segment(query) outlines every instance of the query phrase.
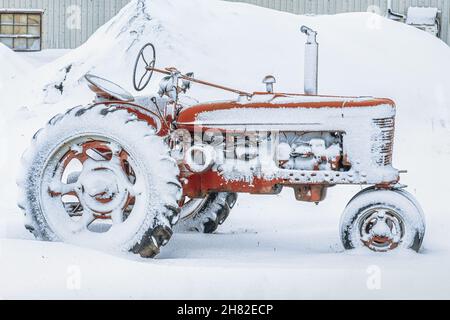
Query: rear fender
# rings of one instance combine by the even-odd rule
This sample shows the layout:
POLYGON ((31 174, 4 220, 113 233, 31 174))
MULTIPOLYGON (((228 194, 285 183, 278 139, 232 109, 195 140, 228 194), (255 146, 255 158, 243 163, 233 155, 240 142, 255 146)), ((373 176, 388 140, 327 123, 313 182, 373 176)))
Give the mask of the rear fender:
POLYGON ((110 101, 106 102, 97 103, 111 108, 122 109, 126 110, 130 113, 136 115, 138 119, 145 121, 152 127, 155 128, 156 134, 159 136, 165 136, 170 133, 170 128, 168 127, 168 123, 159 115, 154 112, 147 109, 137 104, 132 103, 128 102, 118 101, 110 101))

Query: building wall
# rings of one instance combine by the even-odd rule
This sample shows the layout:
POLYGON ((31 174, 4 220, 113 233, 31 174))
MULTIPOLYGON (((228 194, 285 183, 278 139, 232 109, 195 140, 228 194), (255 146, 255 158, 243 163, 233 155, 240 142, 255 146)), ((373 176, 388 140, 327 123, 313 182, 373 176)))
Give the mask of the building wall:
POLYGON ((119 12, 119 10, 129 2, 129 0, 0 0, 0 8, 29 9, 44 9, 43 22, 42 48, 74 48, 85 42, 93 32, 119 12))
MULTIPOLYGON (((50 48, 74 48, 86 41, 95 30, 120 11, 130 0, 0 0, 0 8, 16 8, 39 9, 45 10, 43 18, 43 49, 50 48)), ((225 0, 233 2, 244 2, 298 14, 333 14, 346 12, 365 11, 372 5, 378 6, 383 15, 386 11, 388 0, 225 0)), ((441 36, 443 40, 450 44, 449 24, 450 0, 392 0, 394 11, 405 14, 409 6, 429 6, 438 7, 442 12, 442 31, 441 36)))
MULTIPOLYGON (((370 6, 378 6, 381 10, 382 14, 385 14, 387 10, 388 0, 225 0, 233 2, 243 2, 297 14, 332 14, 348 12, 358 12, 367 11, 370 6)), ((408 7, 416 6, 437 7, 442 11, 442 21, 441 38, 450 45, 449 23, 450 7, 450 0, 392 0, 392 6, 394 11, 406 15, 408 7)))

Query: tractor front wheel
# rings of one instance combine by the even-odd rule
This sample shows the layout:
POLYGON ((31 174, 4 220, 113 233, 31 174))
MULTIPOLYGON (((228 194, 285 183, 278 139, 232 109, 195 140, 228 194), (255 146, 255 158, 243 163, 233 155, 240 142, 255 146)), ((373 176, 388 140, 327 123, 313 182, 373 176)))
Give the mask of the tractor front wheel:
POLYGON ((394 250, 398 248, 406 248, 419 251, 423 241, 425 232, 425 221, 422 209, 412 195, 403 190, 378 190, 373 188, 369 188, 356 196, 350 201, 345 210, 341 220, 340 234, 343 245, 346 249, 351 249, 364 247, 377 252, 385 252, 394 250))

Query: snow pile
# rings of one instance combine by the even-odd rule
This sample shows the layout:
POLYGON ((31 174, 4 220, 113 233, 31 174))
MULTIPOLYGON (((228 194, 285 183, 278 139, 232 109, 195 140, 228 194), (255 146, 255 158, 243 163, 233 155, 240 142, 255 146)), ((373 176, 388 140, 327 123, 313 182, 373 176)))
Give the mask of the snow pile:
MULTIPOLYGON (((450 284, 447 276, 450 259, 449 209, 447 204, 450 175, 446 167, 450 157, 450 49, 445 43, 420 30, 368 13, 358 13, 314 17, 298 16, 244 4, 209 0, 133 0, 115 17, 96 32, 84 45, 53 62, 38 69, 25 80, 1 90, 1 106, 8 105, 0 120, 0 149, 9 152, 0 156, 0 175, 3 179, 0 189, 3 218, 9 219, 7 234, 14 238, 26 238, 15 202, 15 178, 21 152, 29 145, 30 137, 55 114, 75 105, 88 103, 94 95, 86 87, 82 76, 89 72, 109 79, 131 91, 132 70, 138 51, 147 42, 153 42, 157 49, 157 67, 175 66, 183 71, 193 71, 198 78, 249 91, 265 89, 261 81, 268 73, 277 77, 275 91, 302 92, 305 36, 299 30, 304 24, 318 31, 319 53, 319 94, 391 97, 397 104, 397 124, 394 165, 410 172, 401 179, 419 200, 427 217, 428 230, 425 239, 425 255, 406 255, 334 254, 342 250, 337 234, 340 213, 358 188, 337 187, 330 190, 329 199, 319 207, 294 201, 291 191, 276 197, 252 197, 243 195, 224 228, 225 235, 207 236, 175 236, 160 258, 173 258, 151 264, 129 264, 120 259, 119 280, 125 267, 136 268, 126 290, 109 290, 101 293, 111 296, 148 296, 148 290, 134 291, 144 279, 157 279, 157 284, 171 289, 164 293, 154 292, 153 295, 208 297, 214 296, 236 298, 235 291, 246 297, 273 297, 274 292, 285 298, 311 293, 312 297, 328 292, 330 297, 342 297, 342 285, 346 287, 353 297, 387 297, 396 294, 419 296, 448 296, 450 284), (383 290, 373 292, 366 289, 366 267, 375 263, 383 267, 383 290), (193 273, 183 273, 183 278, 170 277, 179 270, 187 270, 190 266, 205 275, 205 283, 218 282, 212 293, 208 286, 197 285, 193 273), (324 266, 335 266, 339 268, 316 273, 324 266), (216 277, 223 269, 230 273, 226 278, 216 277), (223 293, 218 287, 230 289, 223 293), (197 292, 192 293, 193 281, 197 292)), ((94 254, 68 246, 38 243, 32 245, 34 257, 16 254, 30 249, 30 243, 7 240, 4 279, 16 295, 47 287, 38 279, 53 279, 54 288, 65 282, 65 263, 80 263, 89 281, 81 295, 91 295, 102 282, 87 268, 93 259, 103 259, 103 255, 94 254), (37 269, 41 273, 50 272, 47 277, 34 277, 37 269), (34 276, 30 281, 21 280, 24 274, 34 276), (41 260, 45 254, 53 259, 41 260), (52 272, 61 276, 57 280, 52 272)), ((190 95, 202 101, 236 97, 227 93, 194 85, 190 95)), ((145 94, 157 92, 158 79, 156 74, 145 94)), ((58 291, 59 296, 72 295, 64 287, 58 291)), ((12 294, 4 289, 0 294, 12 294)), ((118 261, 111 258, 111 266, 118 261)), ((3 57, 0 63, 3 73, 3 57)))
POLYGON ((26 73, 31 69, 28 63, 22 59, 13 51, 1 43, 0 44, 0 91, 4 87, 8 81, 17 76, 26 73))

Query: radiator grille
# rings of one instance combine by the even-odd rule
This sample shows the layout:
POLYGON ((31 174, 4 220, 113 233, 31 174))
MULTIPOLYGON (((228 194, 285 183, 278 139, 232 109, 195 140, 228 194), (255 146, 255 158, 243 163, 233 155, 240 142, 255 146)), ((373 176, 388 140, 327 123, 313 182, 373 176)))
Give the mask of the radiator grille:
POLYGON ((378 128, 377 132, 373 135, 372 142, 372 152, 373 158, 376 164, 380 166, 385 166, 392 165, 392 159, 394 139, 395 125, 395 118, 384 118, 380 119, 374 119, 373 121, 374 125, 378 128))

